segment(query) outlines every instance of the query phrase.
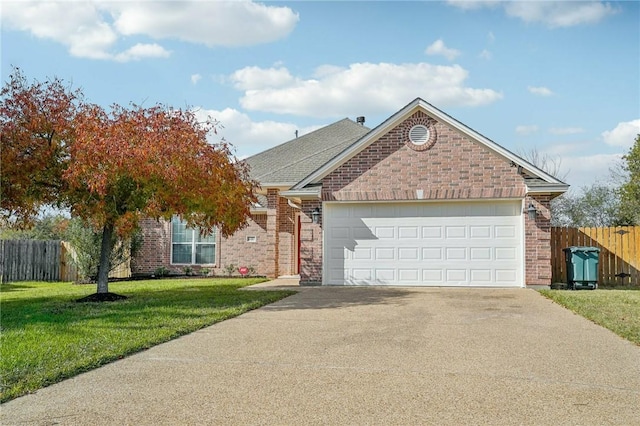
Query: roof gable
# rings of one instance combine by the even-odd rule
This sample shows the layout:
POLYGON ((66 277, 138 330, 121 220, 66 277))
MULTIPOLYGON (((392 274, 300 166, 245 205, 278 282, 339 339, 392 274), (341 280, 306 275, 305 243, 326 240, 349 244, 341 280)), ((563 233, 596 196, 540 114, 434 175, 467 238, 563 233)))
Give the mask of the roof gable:
POLYGON ((568 185, 564 183, 477 132, 420 98, 416 99, 390 117, 378 126, 362 137, 296 184, 293 189, 301 189, 308 185, 319 183, 322 179, 359 153, 417 111, 422 111, 432 118, 453 128, 478 143, 486 147, 496 154, 510 161, 516 166, 521 167, 526 174, 535 181, 536 185, 531 185, 528 192, 554 192, 559 193, 564 192, 568 189, 568 185))

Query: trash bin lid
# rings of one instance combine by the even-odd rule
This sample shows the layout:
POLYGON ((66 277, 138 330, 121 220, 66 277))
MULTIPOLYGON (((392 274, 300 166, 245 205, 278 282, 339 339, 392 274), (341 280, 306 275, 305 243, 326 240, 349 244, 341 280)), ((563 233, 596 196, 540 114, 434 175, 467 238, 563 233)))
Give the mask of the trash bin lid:
POLYGON ((568 252, 574 253, 575 252, 598 252, 601 250, 597 247, 585 246, 569 246, 571 247, 564 248, 563 251, 568 252))

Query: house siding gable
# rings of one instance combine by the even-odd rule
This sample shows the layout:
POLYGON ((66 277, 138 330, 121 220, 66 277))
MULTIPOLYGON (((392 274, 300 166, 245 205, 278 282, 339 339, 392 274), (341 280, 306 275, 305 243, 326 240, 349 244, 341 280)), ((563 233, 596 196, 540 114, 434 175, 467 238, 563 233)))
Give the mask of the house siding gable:
POLYGON ((422 111, 418 111, 322 179, 322 197, 324 201, 369 201, 431 199, 443 200, 454 199, 523 198, 527 192, 524 180, 510 162, 481 144, 474 141, 445 124, 438 122, 422 111), (436 135, 432 145, 411 148, 407 143, 409 129, 417 124, 428 125, 436 135), (422 190, 422 196, 417 191, 422 190))

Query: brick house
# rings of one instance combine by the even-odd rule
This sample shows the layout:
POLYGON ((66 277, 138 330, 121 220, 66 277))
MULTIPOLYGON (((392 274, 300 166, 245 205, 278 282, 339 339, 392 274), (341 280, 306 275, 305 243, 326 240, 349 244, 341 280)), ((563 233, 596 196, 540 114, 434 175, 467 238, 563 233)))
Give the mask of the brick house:
POLYGON ((147 220, 143 223, 144 246, 132 265, 133 274, 151 274, 160 266, 179 271, 186 266, 196 269, 205 266, 219 274, 229 265, 253 267, 257 273, 271 277, 299 275, 301 284, 356 285, 495 286, 503 287, 546 286, 551 281, 550 201, 568 189, 567 185, 466 126, 418 97, 371 131, 360 121, 342 120, 248 158, 253 178, 260 182, 259 203, 253 206, 248 226, 227 239, 214 235, 205 239, 185 228, 178 218, 169 223, 147 220))

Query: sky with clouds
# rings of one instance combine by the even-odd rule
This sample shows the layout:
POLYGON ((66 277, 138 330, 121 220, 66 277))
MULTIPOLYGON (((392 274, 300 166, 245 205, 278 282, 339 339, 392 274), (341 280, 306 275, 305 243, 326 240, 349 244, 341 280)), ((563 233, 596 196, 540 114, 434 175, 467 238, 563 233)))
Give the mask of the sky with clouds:
POLYGON ((296 130, 303 134, 346 117, 366 116, 366 125, 373 128, 418 96, 512 152, 536 151, 561 159, 567 182, 576 187, 609 180, 609 169, 627 152, 640 128, 640 2, 567 1, 464 1, 426 2, 232 1, 3 1, 0 7, 2 81, 6 82, 13 66, 21 68, 30 80, 57 76, 82 89, 89 100, 102 105, 137 103, 150 106, 157 103, 192 109, 221 121, 222 127, 216 137, 223 137, 235 146, 237 156, 243 158, 293 138, 296 130))

